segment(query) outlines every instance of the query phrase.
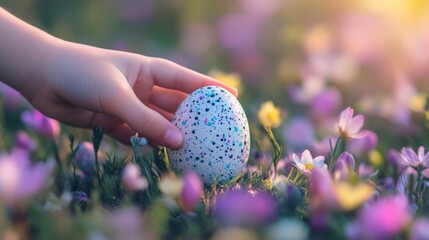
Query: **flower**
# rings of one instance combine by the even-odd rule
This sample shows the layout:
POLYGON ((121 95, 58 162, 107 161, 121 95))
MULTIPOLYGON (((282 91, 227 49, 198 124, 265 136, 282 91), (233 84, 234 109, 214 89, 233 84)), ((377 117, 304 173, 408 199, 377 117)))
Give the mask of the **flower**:
POLYGON ((240 92, 242 87, 240 75, 236 73, 225 73, 218 70, 212 70, 209 72, 209 76, 213 77, 213 78, 222 82, 226 84, 231 87, 232 87, 238 90, 238 92, 240 92))
POLYGON ((136 164, 132 163, 128 163, 124 168, 122 175, 122 181, 127 188, 132 191, 142 190, 147 188, 148 187, 148 183, 147 179, 143 176, 141 176, 140 169, 136 164))
POLYGON ((403 148, 401 151, 402 160, 409 166, 414 168, 415 169, 425 169, 429 168, 429 153, 425 154, 425 150, 423 146, 420 146, 418 150, 418 154, 415 153, 412 149, 413 148, 403 148))
POLYGON ((355 161, 353 157, 350 153, 346 152, 343 152, 338 158, 335 164, 334 169, 334 175, 335 179, 340 180, 346 180, 350 173, 354 171, 355 165, 355 161))
POLYGON ((294 153, 292 157, 295 163, 295 166, 304 174, 311 177, 311 173, 315 167, 320 168, 327 169, 327 165, 324 162, 325 158, 322 156, 317 156, 314 160, 309 150, 305 150, 302 154, 301 158, 300 158, 294 153))
POLYGON ((371 151, 375 148, 378 142, 378 138, 377 134, 372 131, 366 130, 361 132, 361 138, 357 138, 351 139, 347 143, 347 150, 349 151, 356 156, 362 155, 371 151))
POLYGON ((76 152, 75 158, 77 167, 81 170, 88 176, 90 176, 94 173, 95 163, 95 154, 93 144, 87 141, 82 141, 79 145, 76 152))
POLYGON ((53 162, 49 161, 45 163, 41 163, 31 164, 28 152, 19 149, 15 149, 9 154, 0 154, 0 199, 10 203, 27 199, 33 196, 43 188, 48 179, 53 166, 53 162))
POLYGON ((18 131, 16 134, 15 141, 15 145, 13 145, 17 148, 19 148, 30 152, 36 150, 37 146, 37 144, 26 132, 22 131, 18 131))
POLYGON ((258 226, 267 222, 274 218, 277 213, 277 204, 275 199, 267 193, 263 192, 258 192, 254 194, 240 190, 236 190, 225 193, 219 196, 216 200, 215 210, 214 211, 217 218, 228 225, 243 225, 258 226))
POLYGON ((284 132, 283 130, 284 138, 290 150, 297 151, 301 151, 306 148, 310 147, 316 139, 314 125, 311 120, 305 117, 295 117, 289 121, 285 127, 284 132))
POLYGON ((335 182, 334 185, 334 190, 337 201, 342 210, 349 211, 353 210, 365 202, 371 197, 373 192, 373 188, 369 185, 365 183, 352 184, 345 182, 335 182))
POLYGON ((354 117, 353 116, 354 110, 350 107, 347 108, 341 112, 340 117, 338 124, 338 128, 340 136, 346 138, 358 138, 362 137, 360 133, 359 132, 363 126, 364 122, 364 118, 363 115, 358 115, 354 117))
POLYGON ((199 176, 193 172, 190 171, 185 174, 183 182, 183 186, 180 195, 180 202, 183 209, 187 211, 191 211, 194 210, 199 203, 203 192, 203 185, 201 180, 199 176))
POLYGON ((388 196, 362 208, 358 215, 357 221, 355 224, 355 234, 358 236, 353 236, 357 239, 390 239, 401 231, 411 220, 411 214, 408 205, 407 197, 403 195, 397 195, 395 196, 388 196))
POLYGON ((262 104, 260 109, 258 112, 258 118, 260 122, 264 127, 275 128, 279 126, 280 126, 282 120, 281 117, 281 112, 279 108, 275 107, 275 106, 272 101, 268 101, 262 104))
POLYGON ((429 239, 429 220, 425 219, 418 219, 413 225, 410 231, 409 240, 422 240, 429 239))
POLYGON ((21 119, 24 124, 29 128, 36 132, 37 133, 42 135, 48 138, 51 138, 58 137, 60 133, 60 127, 59 122, 55 120, 47 117, 38 111, 37 110, 33 110, 31 111, 26 111, 21 114, 21 119))
POLYGON ((342 101, 341 94, 338 89, 332 88, 325 89, 310 101, 310 114, 314 119, 323 120, 330 119, 338 114, 342 101))

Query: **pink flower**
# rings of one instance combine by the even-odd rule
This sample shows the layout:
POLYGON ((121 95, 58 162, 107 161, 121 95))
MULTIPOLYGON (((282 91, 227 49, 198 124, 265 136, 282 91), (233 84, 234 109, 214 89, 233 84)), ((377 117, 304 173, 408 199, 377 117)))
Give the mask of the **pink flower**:
POLYGON ((193 172, 190 172, 190 171, 185 174, 184 179, 183 187, 180 194, 181 205, 183 209, 187 211, 191 211, 195 209, 199 203, 202 196, 203 190, 203 184, 201 180, 198 175, 193 172))
POLYGON ((338 124, 338 128, 340 136, 346 138, 359 138, 363 136, 359 133, 364 124, 364 119, 363 115, 358 115, 354 117, 353 118, 354 110, 350 107, 347 108, 341 112, 340 117, 338 124))
POLYGON ((124 168, 122 175, 122 181, 127 188, 132 191, 142 190, 147 188, 148 187, 148 183, 147 179, 143 176, 141 176, 140 168, 136 164, 132 163, 128 163, 124 168))
POLYGON ((425 169, 429 168, 429 153, 425 154, 425 150, 423 146, 420 146, 418 150, 418 155, 411 149, 413 148, 403 148, 401 152, 401 155, 403 160, 407 165, 416 169, 421 168, 421 169, 425 169))
POLYGON ((402 195, 398 195, 396 196, 391 196, 383 198, 372 204, 365 207, 359 212, 358 221, 356 225, 358 231, 359 239, 392 239, 393 236, 401 232, 401 231, 411 220, 411 214, 408 207, 408 199, 402 195))
POLYGON ((33 196, 43 188, 48 179, 53 166, 53 162, 49 161, 46 163, 41 163, 31 164, 28 152, 16 148, 11 154, 0 154, 0 199, 10 203, 27 199, 33 196))
POLYGON ((37 110, 33 110, 31 111, 26 111, 21 114, 21 119, 24 124, 29 128, 36 132, 37 133, 42 135, 48 138, 54 138, 59 136, 60 132, 60 127, 59 122, 55 120, 47 117, 38 111, 37 110))

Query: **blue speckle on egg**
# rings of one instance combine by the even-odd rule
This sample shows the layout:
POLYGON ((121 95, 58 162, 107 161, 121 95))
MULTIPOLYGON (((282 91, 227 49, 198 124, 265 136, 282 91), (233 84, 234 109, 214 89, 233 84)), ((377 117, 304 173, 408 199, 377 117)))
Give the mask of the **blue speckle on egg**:
POLYGON ((185 140, 183 146, 177 149, 173 149, 169 150, 170 161, 174 171, 181 175, 189 169, 199 175, 206 184, 210 184, 216 181, 220 183, 225 183, 231 180, 239 174, 243 169, 248 159, 250 148, 250 136, 248 122, 245 113, 237 99, 227 91, 219 87, 211 86, 207 86, 199 89, 189 95, 181 104, 174 115, 173 124, 181 130, 184 135, 185 140))

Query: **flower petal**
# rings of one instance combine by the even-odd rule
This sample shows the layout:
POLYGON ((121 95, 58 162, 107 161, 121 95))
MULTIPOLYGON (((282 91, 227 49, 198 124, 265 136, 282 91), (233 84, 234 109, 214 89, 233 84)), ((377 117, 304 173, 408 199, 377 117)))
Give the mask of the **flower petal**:
POLYGON ((364 119, 363 115, 358 115, 352 119, 351 120, 346 128, 346 131, 351 135, 357 134, 362 127, 363 127, 364 123, 364 119))
POLYGON ((409 165, 415 167, 417 167, 420 163, 420 161, 415 152, 410 148, 403 148, 401 151, 401 153, 405 162, 409 165))

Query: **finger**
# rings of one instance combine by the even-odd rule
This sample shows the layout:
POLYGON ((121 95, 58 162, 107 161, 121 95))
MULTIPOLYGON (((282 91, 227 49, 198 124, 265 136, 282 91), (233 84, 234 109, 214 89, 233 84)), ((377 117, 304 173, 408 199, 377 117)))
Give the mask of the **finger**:
POLYGON ((152 91, 152 93, 149 102, 154 105, 166 111, 171 112, 175 112, 179 106, 187 96, 185 93, 169 89, 162 88, 158 87, 155 86, 152 91))
POLYGON ((197 89, 206 86, 218 86, 223 88, 229 91, 235 96, 237 96, 237 89, 231 87, 225 84, 210 77, 196 72, 186 68, 167 60, 158 58, 146 58, 143 60, 143 64, 149 64, 149 72, 156 85, 166 88, 178 90, 187 93, 191 93, 197 89))
POLYGON ((183 142, 183 136, 179 129, 176 127, 159 113, 151 109, 143 104, 134 93, 130 86, 125 87, 125 85, 121 87, 119 85, 112 94, 111 96, 105 96, 111 98, 110 101, 113 113, 118 116, 133 129, 143 136, 166 147, 175 148, 179 147, 183 142))
POLYGON ((131 145, 131 144, 130 140, 131 136, 135 135, 136 131, 132 129, 126 124, 122 124, 117 127, 110 130, 111 131, 106 131, 106 133, 116 139, 122 143, 126 145, 131 145))
POLYGON ((148 107, 153 110, 159 113, 165 118, 169 121, 171 122, 173 118, 174 114, 170 112, 168 112, 152 104, 148 104, 150 105, 148 107))

